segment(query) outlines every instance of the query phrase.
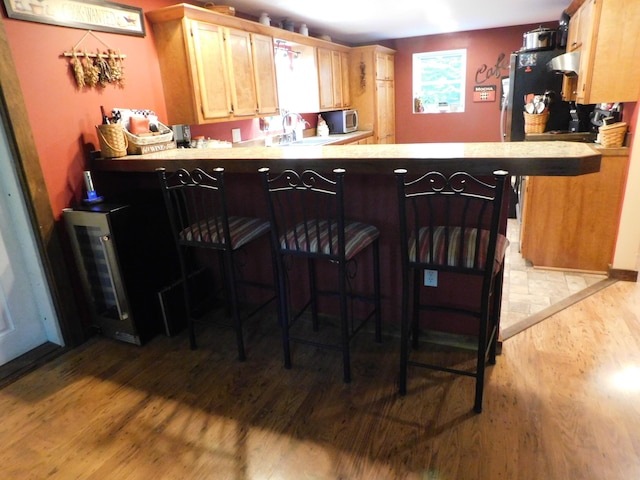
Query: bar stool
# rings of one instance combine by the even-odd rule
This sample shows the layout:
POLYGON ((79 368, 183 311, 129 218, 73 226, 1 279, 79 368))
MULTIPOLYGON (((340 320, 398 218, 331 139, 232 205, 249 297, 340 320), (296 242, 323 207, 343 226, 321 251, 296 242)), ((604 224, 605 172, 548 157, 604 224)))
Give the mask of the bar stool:
MULTIPOLYGON (((269 222, 265 219, 229 215, 227 205, 224 182, 224 168, 215 168, 210 174, 199 168, 189 172, 185 168, 168 175, 165 168, 157 168, 157 172, 165 201, 174 238, 180 266, 184 300, 187 312, 190 348, 197 349, 193 300, 189 285, 189 278, 195 268, 192 254, 195 249, 208 249, 218 253, 223 280, 223 286, 228 313, 232 316, 236 337, 239 361, 246 359, 243 336, 243 319, 240 312, 240 304, 238 296, 238 286, 243 285, 262 289, 273 290, 274 286, 240 279, 237 273, 238 266, 234 253, 269 233, 269 222)), ((277 298, 274 293, 270 298, 247 315, 247 319, 277 298)))
POLYGON ((289 169, 271 176, 269 168, 260 168, 260 172, 266 198, 271 226, 272 245, 275 251, 276 272, 278 277, 279 313, 282 335, 285 368, 291 368, 291 355, 290 342, 296 342, 341 351, 343 359, 343 379, 346 384, 351 381, 350 354, 350 341, 372 316, 375 322, 375 340, 381 342, 379 243, 379 230, 374 226, 362 222, 346 220, 344 214, 344 169, 335 169, 333 180, 311 170, 297 171, 289 169), (310 308, 314 332, 319 329, 318 295, 337 295, 339 300, 340 339, 337 343, 308 334, 296 336, 291 335, 290 329, 305 311, 310 308), (306 259, 310 289, 308 300, 295 314, 291 313, 288 271, 293 265, 293 258, 306 259), (350 284, 353 272, 356 267, 355 257, 371 245, 373 268, 373 296, 355 293, 350 284), (334 283, 338 290, 319 290, 316 269, 316 262, 322 262, 335 266, 338 275, 334 283), (363 317, 356 320, 348 307, 348 300, 365 302, 374 306, 363 317))
POLYGON ((401 241, 402 275, 401 351, 399 393, 406 395, 408 365, 475 377, 476 382, 474 411, 481 413, 486 362, 495 364, 500 309, 503 262, 508 240, 499 231, 501 221, 507 221, 503 217, 503 199, 508 173, 503 171, 494 171, 494 183, 490 184, 463 172, 458 172, 448 176, 438 172, 429 172, 414 180, 407 180, 407 170, 399 169, 395 171, 397 185, 401 241), (420 324, 441 313, 474 319, 477 325, 475 370, 471 370, 410 359, 408 344, 411 337, 414 350, 419 346, 420 324), (450 298, 439 298, 434 289, 443 276, 458 274, 463 282, 475 277, 480 286, 476 297, 473 288, 462 288, 450 298))

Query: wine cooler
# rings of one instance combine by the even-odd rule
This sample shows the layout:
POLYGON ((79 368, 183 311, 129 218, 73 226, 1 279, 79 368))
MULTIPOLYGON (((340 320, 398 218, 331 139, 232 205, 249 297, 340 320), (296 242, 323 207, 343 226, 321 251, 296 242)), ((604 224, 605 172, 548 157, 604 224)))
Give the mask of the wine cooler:
POLYGON ((165 213, 158 203, 150 209, 148 205, 110 204, 97 204, 64 209, 63 213, 77 268, 90 311, 93 325, 102 335, 139 345, 164 329, 157 294, 162 288, 177 278, 177 266, 170 260, 175 257, 165 213))

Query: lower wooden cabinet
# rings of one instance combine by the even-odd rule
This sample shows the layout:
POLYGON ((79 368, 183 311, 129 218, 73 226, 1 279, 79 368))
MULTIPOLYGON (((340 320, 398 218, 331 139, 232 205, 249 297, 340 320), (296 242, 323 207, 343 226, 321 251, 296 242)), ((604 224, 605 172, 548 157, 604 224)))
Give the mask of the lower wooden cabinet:
POLYGON ((600 172, 574 177, 526 177, 521 234, 521 255, 532 262, 534 266, 586 271, 606 272, 613 258, 629 160, 628 149, 601 149, 603 154, 600 172))

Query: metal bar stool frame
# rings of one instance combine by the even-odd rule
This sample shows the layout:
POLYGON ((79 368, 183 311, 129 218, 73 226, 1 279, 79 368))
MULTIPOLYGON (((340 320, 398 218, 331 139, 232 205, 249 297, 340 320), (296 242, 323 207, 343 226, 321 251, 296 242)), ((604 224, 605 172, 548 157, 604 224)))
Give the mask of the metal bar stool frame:
POLYGON ((474 409, 478 414, 482 411, 485 371, 486 363, 495 364, 500 309, 504 254, 509 241, 498 232, 503 214, 503 200, 508 174, 504 171, 494 171, 494 185, 487 183, 464 172, 457 172, 448 176, 440 172, 429 172, 414 180, 407 180, 407 169, 395 169, 398 196, 402 266, 402 301, 399 394, 406 395, 408 365, 474 377, 476 381, 474 409), (474 371, 410 360, 409 351, 410 339, 414 349, 419 347, 420 313, 425 312, 446 312, 473 317, 478 321, 477 354, 474 371), (481 278, 481 290, 477 308, 447 304, 430 304, 422 299, 428 296, 428 292, 421 296, 422 280, 421 274, 425 269, 440 272, 450 272, 481 278))
POLYGON ((239 285, 274 291, 274 295, 245 315, 246 320, 278 298, 275 292, 275 271, 273 285, 245 280, 238 277, 238 262, 234 259, 238 252, 255 240, 268 234, 269 222, 265 219, 229 215, 225 189, 223 168, 216 168, 209 173, 200 168, 189 171, 183 168, 168 174, 165 168, 156 168, 173 234, 180 266, 184 301, 186 307, 190 346, 192 350, 197 348, 195 329, 194 306, 189 286, 189 278, 195 268, 190 268, 188 254, 196 249, 205 249, 217 252, 219 257, 225 302, 227 314, 231 316, 235 332, 239 361, 245 361, 246 355, 243 334, 243 318, 240 312, 240 303, 237 289, 239 285))
POLYGON ((373 316, 375 324, 375 341, 381 343, 381 315, 379 247, 379 230, 374 226, 359 222, 345 220, 344 209, 344 169, 333 169, 334 181, 312 170, 297 171, 289 169, 272 176, 269 168, 260 168, 259 172, 261 176, 271 224, 271 243, 275 251, 276 273, 278 278, 279 310, 285 368, 290 369, 292 364, 290 343, 294 342, 342 351, 343 360, 343 380, 347 384, 351 379, 350 341, 373 316), (318 295, 337 296, 339 300, 340 340, 338 344, 317 341, 290 335, 290 328, 307 309, 311 310, 313 330, 318 331, 318 295), (309 300, 295 314, 291 313, 289 288, 286 261, 294 257, 306 258, 309 277, 309 300), (373 297, 353 292, 349 283, 349 266, 355 263, 354 257, 371 245, 373 268, 373 297), (338 272, 337 291, 317 290, 316 261, 324 261, 336 265, 338 272), (357 321, 349 314, 348 299, 373 304, 373 308, 364 318, 357 321))

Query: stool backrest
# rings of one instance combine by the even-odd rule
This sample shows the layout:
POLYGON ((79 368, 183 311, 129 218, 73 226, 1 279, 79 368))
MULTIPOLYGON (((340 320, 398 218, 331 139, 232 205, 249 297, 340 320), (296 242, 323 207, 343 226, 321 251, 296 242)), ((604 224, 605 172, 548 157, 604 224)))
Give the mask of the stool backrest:
POLYGON ((499 235, 500 220, 503 214, 503 197, 507 172, 495 171, 493 184, 464 172, 459 172, 449 175, 433 171, 408 181, 406 169, 396 170, 401 233, 401 245, 403 261, 427 269, 432 268, 440 270, 491 275, 496 268, 485 269, 485 266, 500 266, 507 245, 505 237, 499 235))
POLYGON ((224 168, 216 168, 209 174, 200 168, 189 171, 185 169, 180 169, 175 172, 168 174, 164 168, 155 169, 158 174, 171 224, 176 241, 180 245, 223 249, 231 243, 229 228, 229 222, 224 187, 224 168))
POLYGON ((279 249, 293 255, 318 256, 327 256, 344 259, 345 253, 344 188, 344 169, 334 169, 334 180, 311 170, 296 171, 289 168, 272 176, 268 167, 259 170, 261 176, 271 221, 272 237, 279 249), (285 232, 290 232, 285 239, 283 236, 285 232))

